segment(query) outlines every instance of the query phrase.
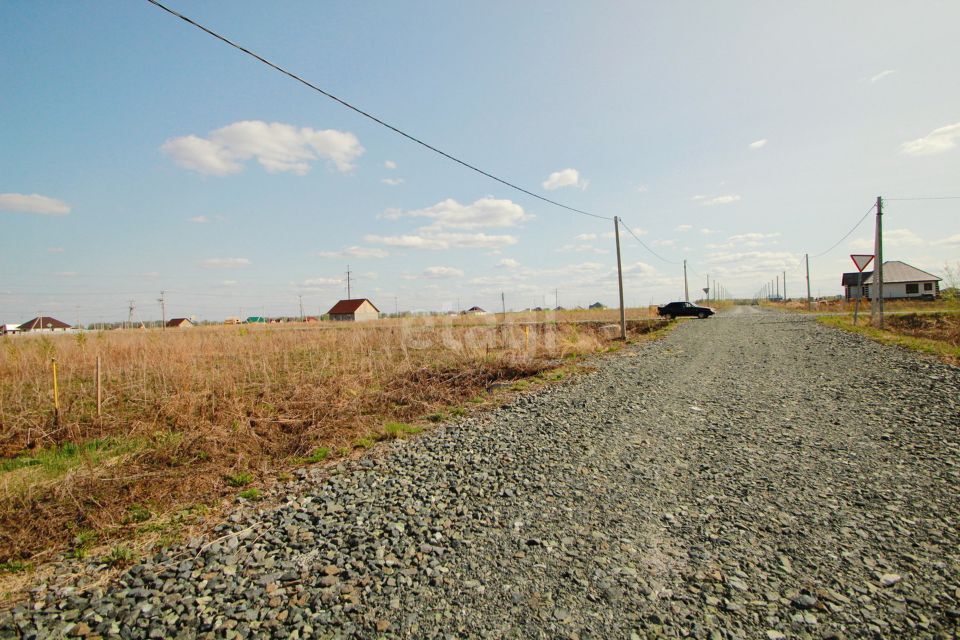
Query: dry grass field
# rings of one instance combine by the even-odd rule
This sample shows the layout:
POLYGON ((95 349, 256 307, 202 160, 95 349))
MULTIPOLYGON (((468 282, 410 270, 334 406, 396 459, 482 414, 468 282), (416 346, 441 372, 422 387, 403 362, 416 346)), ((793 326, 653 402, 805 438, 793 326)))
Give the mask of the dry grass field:
MULTIPOLYGON (((150 531, 161 544, 185 518, 231 493, 257 498, 256 484, 292 468, 371 446, 376 440, 407 435, 423 425, 488 402, 490 384, 506 381, 506 386, 538 374, 543 380, 563 377, 562 364, 611 347, 598 328, 616 315, 614 311, 509 316, 510 323, 497 326, 495 317, 382 321, 361 326, 339 323, 211 327, 182 330, 128 330, 53 336, 27 335, 0 339, 0 564, 8 571, 51 558, 60 550, 80 555, 99 545, 150 531), (96 360, 102 361, 102 408, 97 416, 96 360), (55 410, 52 371, 54 359, 57 367, 59 411, 55 410)), ((637 332, 652 330, 664 323, 640 320, 637 332)), ((631 319, 646 316, 647 310, 630 312, 631 319)))

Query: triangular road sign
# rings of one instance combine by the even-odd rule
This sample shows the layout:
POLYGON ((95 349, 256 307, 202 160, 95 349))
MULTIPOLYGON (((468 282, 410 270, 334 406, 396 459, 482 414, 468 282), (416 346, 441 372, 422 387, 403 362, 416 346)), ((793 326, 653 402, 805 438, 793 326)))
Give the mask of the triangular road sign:
POLYGON ((863 272, 864 270, 870 263, 874 259, 874 255, 860 254, 851 254, 851 258, 857 267, 858 271, 863 272))

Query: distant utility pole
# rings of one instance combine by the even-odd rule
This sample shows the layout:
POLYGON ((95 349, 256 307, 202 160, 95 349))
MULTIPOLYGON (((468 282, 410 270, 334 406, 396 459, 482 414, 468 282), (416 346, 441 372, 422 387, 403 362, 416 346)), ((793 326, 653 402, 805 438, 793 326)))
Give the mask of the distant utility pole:
POLYGON ((619 230, 619 218, 614 216, 615 229, 616 251, 618 274, 619 297, 620 309, 620 338, 626 340, 626 330, 623 286, 622 269, 619 230))
POLYGON ((505 296, 504 292, 502 290, 501 295, 501 299, 502 307, 503 319, 505 323, 506 317, 505 296))
POLYGON ((779 299, 780 296, 780 278, 778 274, 776 277, 776 294, 779 299))
POLYGON ((686 259, 683 260, 684 280, 685 301, 688 302, 690 301, 689 296, 688 284, 687 271, 687 261, 686 259))
POLYGON ((784 271, 783 274, 783 297, 786 302, 787 297, 786 282, 786 271, 784 271))
POLYGON ((347 280, 346 282, 347 286, 347 299, 352 299, 351 290, 351 273, 349 264, 348 263, 346 272, 347 280))
POLYGON ((811 307, 810 282, 809 261, 809 254, 805 254, 806 272, 806 299, 806 308, 809 312, 811 307))
POLYGON ((711 298, 710 279, 709 275, 708 273, 706 277, 707 283, 706 288, 704 289, 705 295, 706 293, 707 302, 709 302, 711 298))
POLYGON ((875 308, 878 315, 878 325, 882 330, 884 323, 883 259, 882 234, 882 197, 878 196, 876 200, 876 219, 875 242, 874 298, 876 303, 871 305, 872 315, 875 308))
POLYGON ((558 289, 555 288, 555 309, 559 309, 559 298, 558 289))
POLYGON ((302 294, 298 295, 299 302, 300 316, 300 322, 304 322, 305 320, 303 305, 302 298, 302 294))
POLYGON ((77 316, 77 323, 76 325, 78 330, 82 330, 81 322, 80 317, 80 309, 79 304, 76 308, 77 316))
POLYGON ((135 300, 128 300, 128 320, 127 324, 128 328, 132 328, 135 308, 135 300))
POLYGON ((160 293, 160 297, 157 301, 160 303, 162 314, 162 329, 165 330, 166 326, 165 301, 165 291, 162 290, 160 293))

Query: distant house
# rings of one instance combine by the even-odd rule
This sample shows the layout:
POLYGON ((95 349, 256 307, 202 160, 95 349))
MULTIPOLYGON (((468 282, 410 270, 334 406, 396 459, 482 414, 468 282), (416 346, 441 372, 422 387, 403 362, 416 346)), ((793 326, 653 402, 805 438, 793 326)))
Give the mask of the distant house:
POLYGON ((14 324, 2 324, 0 327, 0 335, 10 335, 15 334, 20 332, 20 325, 14 324))
POLYGON ((367 321, 379 319, 379 311, 372 302, 365 298, 363 299, 347 299, 338 301, 328 312, 330 319, 336 321, 367 321))
POLYGON ((603 304, 599 302, 592 303, 594 304, 589 305, 589 309, 603 309, 607 308, 603 304))
POLYGON ((229 317, 224 320, 224 324, 227 325, 237 325, 242 324, 242 320, 238 317, 229 317))
POLYGON ((173 328, 187 328, 195 326, 188 318, 173 318, 166 323, 166 327, 173 328))
POLYGON ((51 332, 66 331, 72 328, 71 326, 50 316, 40 316, 20 324, 18 329, 22 332, 51 332))
MULTIPOLYGON (((883 263, 883 299, 937 298, 940 293, 939 285, 941 278, 900 261, 889 261, 883 263)), ((857 290, 860 273, 843 273, 841 283, 845 291, 845 299, 850 300, 855 299, 859 296, 857 290)), ((873 299, 874 271, 867 271, 862 274, 862 286, 861 293, 862 297, 869 300, 873 299)))
POLYGON ((486 315, 489 313, 478 306, 473 306, 464 313, 470 315, 486 315))
POLYGON ((268 321, 264 317, 260 316, 252 316, 247 318, 245 322, 248 324, 259 323, 265 323, 268 321))

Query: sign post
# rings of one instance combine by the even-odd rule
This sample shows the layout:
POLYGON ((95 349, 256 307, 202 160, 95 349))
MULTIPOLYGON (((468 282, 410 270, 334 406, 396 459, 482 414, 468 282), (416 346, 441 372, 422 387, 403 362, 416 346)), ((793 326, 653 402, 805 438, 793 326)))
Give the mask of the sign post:
POLYGON ((857 323, 858 314, 863 287, 862 283, 864 270, 870 263, 874 259, 874 255, 862 254, 852 254, 850 256, 858 270, 858 279, 857 296, 853 320, 854 327, 857 323))

